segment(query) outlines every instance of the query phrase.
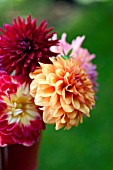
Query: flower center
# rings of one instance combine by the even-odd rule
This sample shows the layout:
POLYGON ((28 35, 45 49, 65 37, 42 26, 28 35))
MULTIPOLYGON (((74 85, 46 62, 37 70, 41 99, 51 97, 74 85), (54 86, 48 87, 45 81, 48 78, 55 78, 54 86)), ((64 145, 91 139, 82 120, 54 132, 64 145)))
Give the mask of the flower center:
POLYGON ((3 96, 3 100, 5 104, 6 102, 7 107, 5 111, 5 112, 7 115, 8 124, 11 124, 16 123, 20 126, 22 126, 22 124, 25 126, 29 126, 31 123, 30 122, 35 120, 38 115, 39 117, 38 111, 37 113, 37 108, 33 101, 31 96, 28 92, 28 88, 23 85, 17 89, 17 93, 15 94, 11 94, 10 96, 10 100, 7 96, 3 96), (23 93, 24 91, 24 95, 23 93))
POLYGON ((8 117, 8 123, 10 124, 14 123, 18 123, 21 127, 22 124, 27 125, 29 125, 31 120, 35 120, 36 117, 38 113, 37 112, 36 107, 33 103, 27 102, 29 101, 25 98, 21 98, 16 101, 12 101, 11 103, 7 103, 8 105, 7 111, 8 117))
POLYGON ((32 49, 32 43, 28 40, 23 40, 17 43, 19 43, 19 46, 22 50, 27 51, 31 51, 32 49))
POLYGON ((15 102, 13 102, 13 106, 11 110, 12 112, 12 116, 16 118, 25 116, 26 114, 26 107, 25 109, 26 105, 26 104, 19 103, 15 102))

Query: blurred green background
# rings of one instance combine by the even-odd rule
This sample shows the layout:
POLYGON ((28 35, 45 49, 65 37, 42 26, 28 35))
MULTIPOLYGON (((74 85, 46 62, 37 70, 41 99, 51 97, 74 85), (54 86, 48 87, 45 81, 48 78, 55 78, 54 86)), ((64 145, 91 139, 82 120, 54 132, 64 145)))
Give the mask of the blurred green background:
POLYGON ((0 23, 1 27, 5 22, 11 23, 13 18, 19 15, 25 18, 29 14, 37 18, 38 24, 42 19, 46 19, 50 26, 54 26, 55 30, 58 34, 60 39, 62 32, 67 32, 68 36, 67 39, 70 43, 77 35, 83 35, 87 36, 82 46, 89 49, 90 53, 95 53, 96 57, 93 62, 97 65, 98 74, 98 78, 99 88, 97 96, 96 106, 91 113, 91 119, 84 118, 84 123, 78 126, 73 128, 69 131, 65 131, 62 129, 56 132, 53 125, 48 125, 43 133, 40 147, 39 160, 39 166, 38 170, 92 170, 113 170, 113 1, 103 0, 88 0, 68 1, 64 0, 60 1, 56 0, 0 0, 0 23))

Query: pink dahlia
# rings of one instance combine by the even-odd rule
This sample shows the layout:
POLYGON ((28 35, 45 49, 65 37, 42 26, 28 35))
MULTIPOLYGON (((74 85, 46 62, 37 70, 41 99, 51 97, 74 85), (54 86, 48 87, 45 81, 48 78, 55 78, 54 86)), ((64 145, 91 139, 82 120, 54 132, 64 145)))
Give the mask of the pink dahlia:
MULTIPOLYGON (((75 40, 74 39, 70 45, 66 40, 66 35, 67 34, 63 33, 61 39, 60 41, 59 39, 59 44, 60 45, 51 47, 51 51, 58 53, 60 54, 58 55, 64 55, 64 53, 67 54, 72 48, 72 53, 70 55, 71 57, 76 59, 82 69, 87 73, 88 77, 91 81, 93 84, 93 88, 96 92, 97 85, 96 81, 97 77, 96 66, 92 63, 92 59, 96 58, 94 54, 90 54, 88 50, 84 48, 81 47, 82 44, 85 38, 85 36, 80 37, 78 36, 75 40)), ((53 38, 54 40, 57 39, 57 35, 54 35, 53 38)))
POLYGON ((9 144, 17 144, 15 143, 22 144, 28 146, 32 145, 35 142, 39 140, 40 132, 44 127, 44 124, 42 120, 42 113, 34 103, 33 99, 30 94, 29 91, 29 84, 25 84, 25 83, 22 84, 19 82, 17 77, 10 76, 3 72, 1 73, 0 74, 0 121, 0 146, 3 146, 9 144))
POLYGON ((37 28, 36 23, 36 19, 31 20, 31 16, 29 15, 26 20, 22 19, 19 16, 17 20, 15 18, 12 25, 6 24, 4 24, 4 29, 1 28, 0 30, 2 34, 0 36, 0 64, 10 75, 13 71, 16 75, 27 75, 31 72, 34 71, 35 67, 37 66, 39 61, 43 63, 47 63, 50 62, 49 57, 55 55, 55 53, 50 51, 50 47, 56 45, 57 41, 58 40, 53 40, 51 39, 54 33, 49 33, 54 29, 52 28, 47 29, 47 22, 43 20, 39 25, 37 28))

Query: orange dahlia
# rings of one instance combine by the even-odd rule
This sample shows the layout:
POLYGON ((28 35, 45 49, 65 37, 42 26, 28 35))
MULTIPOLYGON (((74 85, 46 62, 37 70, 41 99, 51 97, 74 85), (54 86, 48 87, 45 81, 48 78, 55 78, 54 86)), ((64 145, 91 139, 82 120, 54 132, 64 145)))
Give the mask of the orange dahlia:
POLYGON ((41 106, 43 106, 43 119, 45 123, 52 124, 56 124, 56 131, 64 126, 66 128, 64 129, 69 129, 73 126, 78 126, 79 122, 82 123, 83 121, 83 116, 85 115, 89 117, 90 116, 89 112, 92 107, 95 103, 94 98, 94 92, 92 83, 88 78, 87 74, 81 69, 75 59, 71 58, 67 60, 66 60, 61 57, 57 56, 56 58, 50 58, 52 64, 46 64, 40 63, 40 67, 39 67, 32 73, 30 73, 30 76, 33 80, 30 86, 30 91, 31 95, 35 98, 35 104, 41 106))

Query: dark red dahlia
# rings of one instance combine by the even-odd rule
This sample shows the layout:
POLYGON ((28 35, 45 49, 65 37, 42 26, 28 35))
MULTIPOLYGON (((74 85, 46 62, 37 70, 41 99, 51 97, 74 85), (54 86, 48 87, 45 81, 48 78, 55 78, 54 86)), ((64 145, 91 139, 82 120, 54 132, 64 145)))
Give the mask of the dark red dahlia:
POLYGON ((54 33, 49 33, 54 29, 52 28, 47 29, 47 22, 43 20, 37 28, 36 23, 36 19, 31 20, 31 16, 29 15, 26 20, 22 19, 19 16, 17 21, 15 18, 12 25, 6 24, 4 24, 4 29, 1 28, 0 31, 2 33, 0 36, 0 66, 9 73, 10 75, 13 71, 15 75, 27 75, 31 72, 34 71, 35 67, 38 66, 38 62, 48 63, 50 62, 49 57, 54 56, 57 54, 50 51, 50 47, 55 45, 57 44, 57 40, 53 40, 51 39, 54 33))

